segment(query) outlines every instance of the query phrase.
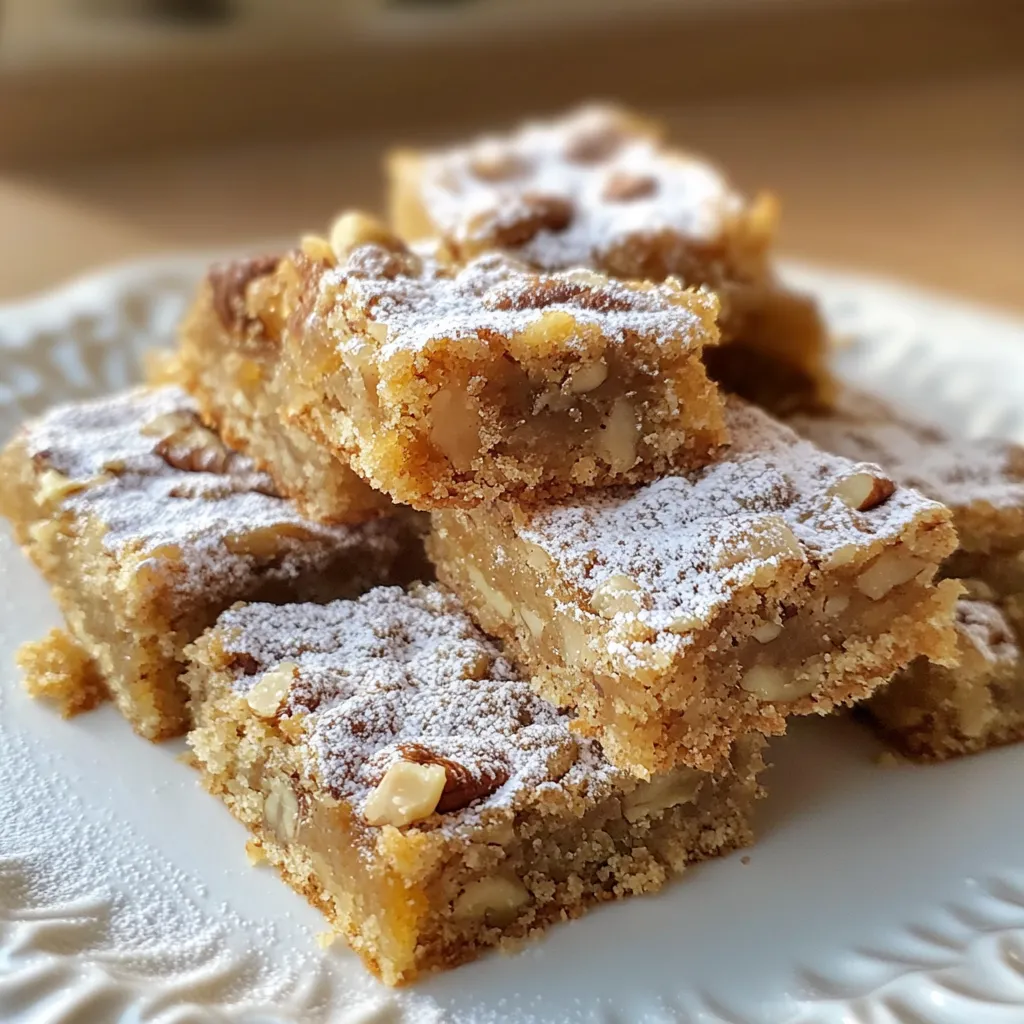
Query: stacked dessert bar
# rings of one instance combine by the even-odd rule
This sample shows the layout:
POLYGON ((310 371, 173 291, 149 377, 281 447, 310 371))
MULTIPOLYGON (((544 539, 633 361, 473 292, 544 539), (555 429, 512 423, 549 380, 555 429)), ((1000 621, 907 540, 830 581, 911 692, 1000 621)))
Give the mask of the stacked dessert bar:
POLYGON ((354 212, 289 251, 211 269, 158 383, 118 397, 58 410, 27 426, 3 454, 1 507, 60 601, 68 626, 22 652, 29 686, 76 711, 108 693, 139 732, 153 739, 185 731, 203 781, 253 833, 250 849, 318 907, 383 981, 394 984, 523 939, 595 902, 654 889, 687 864, 748 844, 765 736, 783 732, 788 718, 870 700, 876 716, 913 748, 923 727, 906 709, 938 693, 947 717, 925 711, 930 734, 958 728, 958 650, 974 642, 993 706, 1017 656, 993 592, 1013 619, 1010 521, 904 472, 889 450, 851 451, 810 429, 836 415, 825 333, 812 301, 784 287, 772 267, 773 200, 746 201, 712 166, 668 147, 650 125, 617 111, 598 108, 438 153, 400 153, 390 162, 393 226, 354 212), (961 585, 940 575, 971 575, 976 601, 956 607, 961 585))

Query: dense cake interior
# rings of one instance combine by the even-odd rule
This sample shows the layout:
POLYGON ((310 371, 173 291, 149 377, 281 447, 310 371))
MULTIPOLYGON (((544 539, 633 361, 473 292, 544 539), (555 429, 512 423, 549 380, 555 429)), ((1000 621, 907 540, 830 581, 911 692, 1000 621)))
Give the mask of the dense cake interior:
POLYGON ((956 543, 946 511, 914 492, 892 484, 878 468, 825 455, 745 403, 734 401, 727 412, 733 447, 712 467, 635 488, 601 492, 570 504, 435 513, 431 550, 442 579, 458 591, 485 628, 504 638, 537 676, 543 695, 580 713, 582 726, 600 736, 612 761, 645 769, 670 767, 679 756, 705 767, 724 752, 730 736, 754 728, 780 732, 786 714, 829 711, 835 703, 863 697, 919 653, 949 658, 953 641, 948 622, 958 586, 933 587, 935 569, 956 543))
POLYGON ((367 485, 351 468, 345 458, 319 444, 281 415, 290 391, 281 363, 282 334, 285 322, 298 301, 298 272, 288 258, 264 257, 213 266, 183 324, 173 376, 197 401, 205 421, 213 425, 223 440, 244 453, 271 476, 278 491, 295 501, 304 514, 325 522, 356 523, 394 511, 387 496, 367 485))
POLYGON ((485 947, 520 939, 556 919, 576 915, 589 903, 656 888, 687 863, 747 842, 747 815, 760 765, 760 740, 738 743, 732 763, 718 779, 686 768, 645 783, 611 768, 597 745, 574 734, 567 717, 536 697, 491 642, 476 629, 453 596, 437 588, 416 587, 409 592, 378 588, 357 601, 276 609, 251 604, 231 611, 195 646, 189 680, 198 709, 198 726, 189 739, 207 783, 254 832, 262 849, 293 885, 320 906, 366 961, 390 984, 407 980, 420 971, 460 963, 485 947))
POLYGON ((867 708, 887 740, 901 752, 917 760, 942 760, 1024 738, 1024 660, 1014 630, 998 606, 988 601, 963 599, 957 604, 956 621, 958 653, 956 666, 942 667, 919 658, 868 703, 867 708))
POLYGON ((337 240, 325 260, 304 260, 304 292, 309 305, 290 334, 291 373, 298 385, 287 413, 325 444, 347 451, 359 473, 398 498, 421 508, 445 504, 472 505, 507 492, 537 497, 618 480, 645 479, 672 466, 700 464, 723 438, 720 401, 701 364, 701 348, 717 341, 714 297, 668 285, 620 284, 590 270, 543 276, 506 257, 489 254, 460 269, 438 262, 429 251, 410 252, 398 241, 378 242, 378 229, 356 222, 347 252, 337 240))
POLYGON ((348 527, 330 527, 304 519, 277 494, 270 479, 201 424, 194 401, 177 388, 138 389, 112 398, 58 408, 27 427, 4 452, 0 469, 8 485, 0 495, 0 508, 14 525, 18 539, 51 584, 72 633, 96 663, 119 708, 141 733, 154 740, 183 731, 188 721, 185 690, 179 681, 183 648, 236 599, 321 600, 356 593, 383 580, 413 577, 423 565, 415 526, 403 519, 348 527))

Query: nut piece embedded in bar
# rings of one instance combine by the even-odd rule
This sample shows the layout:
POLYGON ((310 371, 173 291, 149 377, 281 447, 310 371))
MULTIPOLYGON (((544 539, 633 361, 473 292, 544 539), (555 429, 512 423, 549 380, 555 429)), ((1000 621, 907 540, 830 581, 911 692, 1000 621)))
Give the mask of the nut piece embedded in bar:
POLYGON ((672 807, 694 800, 706 774, 697 770, 684 767, 667 773, 648 782, 643 782, 623 799, 623 815, 628 822, 633 823, 645 817, 656 817, 672 807))
POLYGON ((436 809, 447 783, 447 773, 441 764, 421 764, 401 759, 390 766, 381 781, 367 798, 364 808, 364 818, 369 825, 378 826, 386 824, 401 827, 429 817, 436 809))
POLYGON ((519 909, 529 901, 530 894, 523 884, 516 879, 503 876, 495 876, 471 882, 453 904, 453 916, 460 920, 484 918, 491 926, 504 926, 514 920, 519 909))
POLYGON ((265 673, 248 692, 246 699, 249 706, 258 716, 265 718, 274 718, 283 706, 295 677, 297 666, 292 662, 283 662, 275 668, 265 673))
POLYGON ((853 474, 835 485, 834 492, 848 507, 860 511, 866 511, 876 507, 890 497, 895 492, 895 485, 892 480, 872 472, 864 471, 853 474))
POLYGON ((398 748, 403 760, 422 765, 440 765, 446 773, 445 787, 435 809, 439 814, 459 810, 489 795, 502 786, 509 778, 508 768, 498 761, 478 768, 476 772, 457 762, 439 755, 418 743, 405 743, 398 748))
POLYGON ((653 194, 657 187, 657 180, 649 174, 639 174, 619 171, 614 173, 607 179, 602 194, 603 198, 610 201, 624 202, 639 199, 653 194))
POLYGON ((374 218, 357 211, 348 211, 337 218, 330 231, 330 245, 339 258, 344 258, 352 249, 365 244, 377 244, 389 249, 400 251, 405 249, 404 243, 382 223, 374 218))

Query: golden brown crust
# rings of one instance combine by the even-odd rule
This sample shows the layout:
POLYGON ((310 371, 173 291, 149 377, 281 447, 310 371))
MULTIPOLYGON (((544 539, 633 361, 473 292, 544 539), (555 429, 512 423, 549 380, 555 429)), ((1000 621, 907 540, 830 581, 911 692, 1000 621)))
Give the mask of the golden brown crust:
POLYGON ((345 937, 371 970, 388 984, 405 984, 424 972, 457 966, 493 946, 509 949, 559 920, 577 917, 591 904, 656 889, 686 865, 750 842, 749 816, 763 764, 759 737, 738 742, 731 762, 717 778, 686 770, 646 783, 613 770, 595 745, 572 735, 566 717, 534 696, 493 644, 475 629, 452 596, 435 587, 375 591, 356 602, 282 608, 282 619, 258 604, 235 607, 192 648, 189 681, 198 720, 189 740, 204 782, 255 835, 257 851, 345 937), (369 813, 384 768, 411 758, 414 763, 470 765, 475 791, 403 825, 375 824, 369 813), (259 713, 249 698, 263 674, 291 664, 291 687, 278 716, 259 713), (238 655, 247 653, 258 668, 247 676, 238 655), (498 754, 506 770, 480 771, 498 754))
MULTIPOLYGON (((183 648, 233 602, 243 598, 274 600, 333 598, 391 579, 411 579, 423 565, 418 528, 404 517, 353 527, 327 526, 305 519, 277 494, 269 478, 200 423, 195 403, 176 387, 137 390, 106 399, 60 407, 26 426, 0 455, 0 511, 11 520, 18 541, 52 587, 71 634, 94 661, 120 711, 140 734, 155 740, 179 734, 188 726, 187 695, 179 681, 183 648)), ((51 686, 63 686, 55 674, 51 686)))
POLYGON ((245 454, 273 478, 278 491, 295 501, 305 516, 325 522, 356 524, 394 511, 387 496, 374 490, 354 473, 346 460, 310 440, 307 435, 281 420, 284 389, 277 376, 282 324, 294 300, 294 264, 275 260, 271 272, 259 274, 238 271, 228 275, 234 287, 244 282, 242 293, 232 292, 236 316, 226 323, 220 314, 216 273, 203 285, 181 328, 175 363, 161 369, 196 399, 205 422, 212 426, 228 445, 245 454))

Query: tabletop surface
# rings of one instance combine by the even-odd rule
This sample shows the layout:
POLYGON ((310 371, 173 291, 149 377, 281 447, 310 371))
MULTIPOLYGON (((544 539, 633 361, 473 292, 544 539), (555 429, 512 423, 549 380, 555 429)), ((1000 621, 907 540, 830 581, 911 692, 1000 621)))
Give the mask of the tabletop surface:
MULTIPOLYGON (((961 78, 899 83, 878 87, 701 102, 664 111, 674 139, 721 162, 743 187, 775 189, 784 205, 779 249, 792 257, 895 277, 1024 313, 1024 69, 961 78)), ((403 139, 380 136, 283 146, 265 142, 211 151, 0 173, 0 300, 38 292, 95 267, 164 251, 254 244, 323 227, 334 211, 346 206, 380 207, 382 199, 381 154, 403 139)), ((447 136, 442 123, 425 134, 441 140, 447 136)))

